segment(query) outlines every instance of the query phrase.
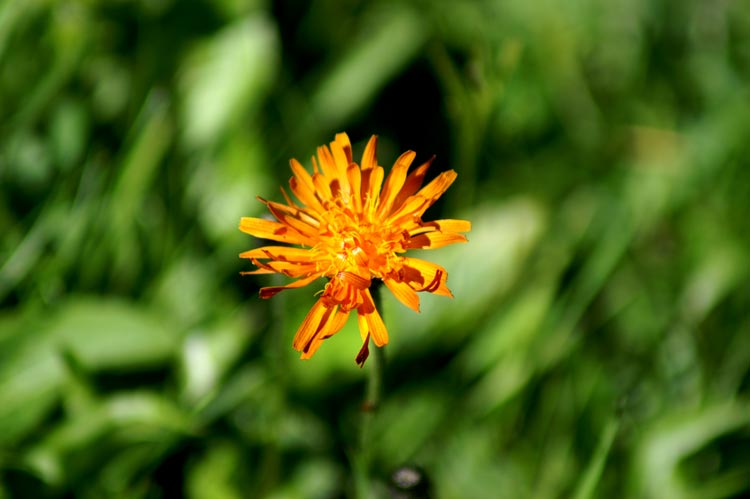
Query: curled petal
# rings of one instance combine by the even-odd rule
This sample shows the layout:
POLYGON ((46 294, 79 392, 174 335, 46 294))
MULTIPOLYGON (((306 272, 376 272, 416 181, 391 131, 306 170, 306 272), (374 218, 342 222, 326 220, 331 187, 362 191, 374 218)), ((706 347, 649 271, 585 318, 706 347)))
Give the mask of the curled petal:
POLYGON ((401 280, 408 283, 417 291, 425 291, 444 296, 454 297, 446 285, 447 277, 447 273, 444 268, 437 264, 416 258, 404 257, 402 267, 399 271, 399 276, 401 280))
POLYGON ((369 346, 370 336, 371 335, 367 334, 363 342, 363 344, 360 350, 355 358, 355 361, 361 369, 363 367, 365 362, 369 356, 369 346))

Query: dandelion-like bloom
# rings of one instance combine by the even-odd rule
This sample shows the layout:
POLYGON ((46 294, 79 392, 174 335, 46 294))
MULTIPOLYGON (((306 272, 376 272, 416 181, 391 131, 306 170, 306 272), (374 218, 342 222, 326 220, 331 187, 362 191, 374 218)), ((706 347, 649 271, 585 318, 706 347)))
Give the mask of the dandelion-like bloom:
POLYGON ((412 151, 404 152, 396 161, 388 177, 384 179, 384 171, 376 159, 376 135, 369 140, 359 165, 352 160, 351 144, 347 135, 341 132, 329 146, 320 146, 317 151, 318 160, 312 159, 314 171, 312 175, 294 158, 290 163, 294 175, 290 180, 290 187, 300 204, 292 200, 282 187, 286 204, 260 199, 277 221, 258 218, 241 218, 240 230, 256 237, 300 246, 265 246, 242 253, 239 257, 250 259, 258 269, 244 274, 280 273, 298 280, 284 286, 265 287, 260 290, 261 298, 268 299, 283 290, 302 287, 321 277, 329 279, 322 293, 298 329, 292 346, 301 353, 301 359, 311 358, 325 339, 338 332, 345 324, 351 311, 356 310, 363 346, 355 360, 361 366, 367 358, 370 337, 379 348, 388 343, 388 332, 370 294, 372 279, 380 279, 400 302, 419 313, 419 292, 423 291, 453 297, 446 284, 447 272, 442 266, 420 259, 401 255, 410 249, 430 249, 467 241, 462 233, 470 231, 470 222, 462 220, 422 221, 423 214, 448 188, 457 177, 453 169, 442 173, 420 190, 425 175, 434 157, 406 175, 416 154, 412 151))

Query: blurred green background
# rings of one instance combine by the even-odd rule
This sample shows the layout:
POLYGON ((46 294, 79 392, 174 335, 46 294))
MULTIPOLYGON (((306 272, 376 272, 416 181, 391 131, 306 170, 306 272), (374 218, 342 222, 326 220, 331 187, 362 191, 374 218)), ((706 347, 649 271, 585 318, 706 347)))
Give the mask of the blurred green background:
POLYGON ((623 0, 436 2, 423 0, 361 1, 4 0, 0 10, 0 498, 348 498, 366 373, 353 362, 360 343, 354 322, 324 345, 311 361, 299 362, 290 340, 323 283, 260 301, 258 287, 285 282, 274 276, 240 277, 251 266, 236 255, 263 243, 237 231, 239 218, 263 213, 255 195, 280 200, 291 156, 307 164, 316 147, 348 131, 358 158, 370 134, 380 134, 379 161, 388 169, 401 151, 414 149, 420 162, 437 153, 433 174, 453 167, 460 177, 427 218, 465 218, 474 222, 469 242, 423 255, 447 267, 455 300, 423 294, 419 316, 384 295, 384 318, 390 330, 383 403, 375 418, 371 448, 377 494, 387 497, 389 474, 406 463, 423 468, 435 498, 750 498, 750 3, 743 1, 623 0))

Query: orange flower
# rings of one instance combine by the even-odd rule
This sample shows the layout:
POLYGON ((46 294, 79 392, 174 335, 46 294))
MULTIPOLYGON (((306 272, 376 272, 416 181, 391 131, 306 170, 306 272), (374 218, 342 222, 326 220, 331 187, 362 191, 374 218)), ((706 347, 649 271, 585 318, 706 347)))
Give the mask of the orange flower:
POLYGON ((295 158, 290 163, 294 175, 290 180, 290 189, 301 204, 295 203, 282 188, 286 204, 260 199, 277 221, 255 218, 241 218, 240 230, 255 237, 302 246, 267 246, 244 252, 239 257, 250 259, 258 269, 244 274, 282 273, 297 280, 287 285, 261 288, 260 297, 266 299, 285 289, 302 287, 321 277, 329 279, 321 296, 309 312, 295 335, 292 347, 301 352, 301 359, 310 358, 325 339, 337 333, 345 324, 352 310, 356 310, 363 345, 355 361, 362 367, 367 357, 370 337, 379 348, 388 343, 388 333, 371 296, 370 287, 373 279, 380 279, 403 305, 419 312, 419 292, 423 291, 453 297, 446 284, 447 274, 443 267, 420 259, 402 256, 408 249, 430 249, 467 241, 462 232, 470 232, 470 222, 462 220, 422 221, 422 215, 448 188, 457 176, 453 170, 443 172, 420 190, 432 158, 407 175, 407 171, 416 154, 412 151, 405 152, 397 160, 384 182, 384 169, 377 164, 376 153, 377 136, 372 136, 365 149, 360 166, 353 162, 350 142, 346 133, 339 133, 330 145, 317 148, 318 160, 312 159, 314 172, 311 176, 295 158))

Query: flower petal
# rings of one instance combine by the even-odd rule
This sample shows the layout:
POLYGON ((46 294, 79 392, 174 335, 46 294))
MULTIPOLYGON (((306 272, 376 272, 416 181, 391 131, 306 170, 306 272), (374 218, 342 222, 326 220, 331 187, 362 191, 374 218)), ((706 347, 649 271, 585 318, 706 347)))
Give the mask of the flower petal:
POLYGON ((308 249, 284 246, 266 246, 243 252, 239 256, 240 258, 253 259, 268 259, 278 261, 309 262, 316 256, 308 249))
POLYGON ((376 166, 368 170, 363 170, 362 173, 361 194, 363 199, 363 209, 366 215, 372 213, 377 205, 384 174, 383 168, 379 166, 376 166))
POLYGON ((252 259, 253 264, 262 269, 266 269, 274 272, 275 273, 280 273, 295 278, 303 277, 313 274, 321 274, 317 269, 319 264, 316 262, 307 263, 289 262, 277 261, 263 262, 257 259, 252 259))
POLYGON ((290 178, 289 184, 292 191, 303 204, 321 213, 325 211, 316 194, 314 183, 311 176, 307 171, 296 159, 291 159, 290 164, 294 176, 290 178))
POLYGON ((272 215, 281 223, 295 230, 296 232, 307 236, 309 240, 314 240, 318 233, 318 228, 319 222, 306 216, 302 216, 301 212, 295 213, 291 212, 287 209, 277 203, 269 202, 267 206, 272 215))
POLYGON ((335 141, 341 148, 345 154, 346 164, 347 167, 352 161, 352 152, 351 143, 349 138, 347 134, 342 132, 335 135, 335 141))
POLYGON ((406 179, 408 169, 417 154, 412 151, 407 151, 398 158, 393 167, 385 182, 378 207, 378 217, 383 217, 390 213, 391 209, 398 194, 402 188, 406 179))
POLYGON ((288 243, 313 246, 314 242, 308 235, 300 233, 291 227, 278 222, 258 218, 248 217, 242 217, 240 223, 239 227, 241 231, 259 238, 288 243))
POLYGON ((330 148, 334 163, 336 167, 337 177, 344 178, 346 170, 351 162, 351 151, 349 147, 348 155, 345 149, 346 145, 337 140, 330 143, 330 148))
POLYGON ((384 323, 375 306, 368 288, 361 293, 364 300, 363 305, 358 308, 358 322, 361 335, 363 339, 369 334, 377 346, 383 346, 388 343, 388 333, 384 323))
POLYGON ((462 233, 471 231, 471 222, 465 220, 451 219, 446 219, 442 220, 438 220, 426 222, 421 222, 416 228, 409 230, 409 234, 412 236, 416 235, 420 233, 437 231, 444 232, 453 232, 462 233))
POLYGON ((306 316, 299 328, 293 340, 293 348, 298 351, 302 351, 311 345, 312 341, 319 332, 321 327, 321 321, 326 315, 331 313, 333 307, 329 307, 325 305, 323 299, 318 299, 306 316))
POLYGON ((369 356, 369 346, 370 336, 371 335, 367 334, 363 341, 363 344, 356 357, 355 356, 355 361, 361 369, 364 366, 365 362, 369 356))
POLYGON ((417 235, 410 238, 404 247, 408 249, 435 249, 456 243, 467 242, 467 238, 463 234, 440 232, 430 232, 417 235))
POLYGON ((412 287, 405 282, 390 278, 384 278, 383 281, 388 288, 399 301, 416 312, 420 313, 420 302, 419 297, 412 287))
POLYGON ((320 214, 308 208, 303 208, 296 206, 292 206, 266 200, 259 197, 259 198, 267 207, 272 206, 277 211, 287 214, 292 217, 297 219, 306 224, 317 228, 320 224, 320 218, 322 218, 320 214))
POLYGON ((345 143, 340 142, 337 134, 337 140, 330 143, 331 157, 329 161, 333 164, 334 168, 332 173, 329 177, 330 189, 334 194, 345 199, 350 197, 352 191, 347 172, 351 162, 351 147, 348 143, 348 136, 345 143))
POLYGON ((338 167, 328 146, 324 145, 317 148, 317 154, 320 166, 324 174, 329 179, 339 177, 338 167))
POLYGON ((333 195, 331 187, 329 184, 329 179, 325 176, 319 173, 315 173, 312 177, 316 190, 318 196, 324 200, 329 200, 333 199, 333 195))
MULTIPOLYGON (((362 209, 361 184, 361 169, 355 164, 351 164, 347 169, 347 176, 351 190, 348 199, 353 206, 353 208, 358 214, 362 209)), ((348 198, 344 198, 345 203, 348 198)))
POLYGON ((376 147, 377 149, 377 135, 372 135, 367 144, 364 152, 362 156, 361 165, 362 172, 374 168, 377 164, 376 147))
POLYGON ((435 158, 433 155, 430 159, 411 172, 408 176, 396 198, 394 201, 393 206, 397 208, 401 206, 407 198, 417 192, 422 185, 425 176, 428 170, 435 158))
POLYGON ((454 297, 446 285, 447 277, 447 271, 441 266, 421 259, 408 257, 403 257, 403 263, 402 267, 399 271, 399 277, 405 282, 409 283, 417 292, 425 291, 444 296, 454 297))
POLYGON ((278 286, 266 287, 260 289, 259 294, 260 298, 264 299, 268 299, 274 296, 280 292, 287 289, 293 289, 303 287, 309 284, 323 275, 321 274, 313 274, 308 277, 298 280, 287 285, 282 286, 278 286))
POLYGON ((424 213, 450 186, 456 178, 457 174, 452 169, 442 173, 416 194, 406 199, 402 205, 389 217, 389 221, 393 224, 397 224, 402 218, 408 218, 421 217, 424 213))
POLYGON ((329 313, 321 320, 321 326, 316 334, 305 348, 302 349, 301 359, 310 359, 325 339, 329 338, 341 330, 346 323, 349 315, 349 311, 344 312, 338 307, 328 309, 333 311, 329 313))

